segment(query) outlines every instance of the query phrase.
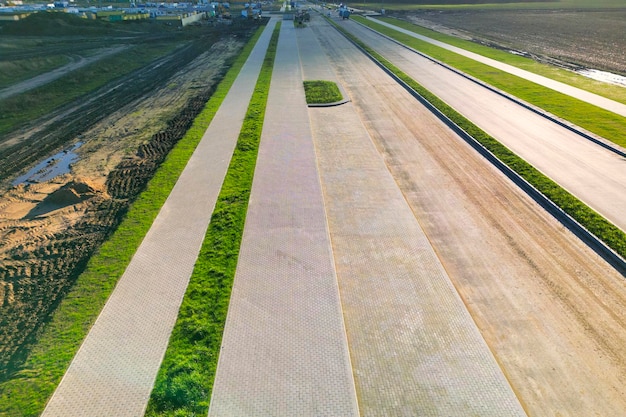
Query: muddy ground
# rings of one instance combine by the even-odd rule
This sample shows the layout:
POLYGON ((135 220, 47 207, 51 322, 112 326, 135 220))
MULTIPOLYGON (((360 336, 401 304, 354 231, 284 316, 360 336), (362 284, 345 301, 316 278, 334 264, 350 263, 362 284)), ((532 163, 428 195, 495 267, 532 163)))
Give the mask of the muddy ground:
POLYGON ((592 68, 626 75, 626 8, 611 10, 469 10, 388 12, 389 15, 407 20, 422 26, 502 49, 525 52, 537 60, 566 67, 571 69, 592 68))
POLYGON ((63 298, 93 252, 119 223, 129 204, 139 193, 172 147, 182 136, 211 95, 215 87, 256 26, 254 24, 235 27, 231 25, 218 30, 211 29, 197 40, 184 40, 172 52, 128 76, 118 80, 1 138, 0 143, 2 181, 0 187, 0 379, 8 376, 23 359, 42 324, 63 298), (26 172, 36 164, 40 164, 36 172, 26 172), (15 182, 20 174, 23 181, 15 182))

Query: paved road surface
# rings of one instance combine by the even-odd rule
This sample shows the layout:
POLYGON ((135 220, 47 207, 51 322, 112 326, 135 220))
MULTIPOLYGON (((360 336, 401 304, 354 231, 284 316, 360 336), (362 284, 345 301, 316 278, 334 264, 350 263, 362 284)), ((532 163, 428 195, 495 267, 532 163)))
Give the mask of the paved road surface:
MULTIPOLYGON (((450 280, 433 249, 362 122, 357 107, 350 103, 337 107, 311 109, 310 114, 341 293, 360 408, 363 416, 521 416, 525 413, 450 280)), ((297 33, 306 79, 339 79, 321 57, 324 53, 314 35, 308 28, 297 33)), ((369 64, 359 61, 366 65, 372 78, 385 82, 383 75, 369 64)), ((354 49, 345 44, 341 51, 349 56, 354 49)), ((342 59, 338 65, 343 71, 350 65, 342 59)), ((338 44, 343 40, 336 38, 333 43, 338 44)))
MULTIPOLYGON (((529 415, 622 415, 626 407, 622 381, 626 376, 626 280, 535 203, 466 144, 453 134, 410 96, 328 27, 311 25, 330 59, 332 68, 349 96, 369 134, 456 288, 529 415)), ((344 289, 338 259, 338 273, 347 328, 352 351, 350 312, 345 291, 359 289, 356 285, 344 289)), ((331 238, 335 239, 335 231, 329 215, 331 238)), ((325 116, 320 123, 329 124, 331 119, 325 116)), ((353 192, 356 199, 361 190, 356 186, 353 192)), ((340 146, 329 140, 328 147, 340 146)), ((395 320, 390 319, 385 325, 392 326, 395 320)), ((400 258, 396 263, 403 267, 404 261, 400 258)), ((336 138, 337 143, 348 139, 336 138)), ((343 158, 350 161, 350 153, 343 158)))

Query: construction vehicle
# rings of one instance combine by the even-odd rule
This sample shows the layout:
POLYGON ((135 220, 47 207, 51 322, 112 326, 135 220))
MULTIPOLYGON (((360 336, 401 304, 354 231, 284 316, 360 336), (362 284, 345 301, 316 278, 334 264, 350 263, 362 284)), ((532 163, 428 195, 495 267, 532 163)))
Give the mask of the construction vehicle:
POLYGON ((350 13, 349 9, 345 5, 341 5, 339 9, 339 16, 342 17, 343 20, 348 19, 349 19, 350 13))

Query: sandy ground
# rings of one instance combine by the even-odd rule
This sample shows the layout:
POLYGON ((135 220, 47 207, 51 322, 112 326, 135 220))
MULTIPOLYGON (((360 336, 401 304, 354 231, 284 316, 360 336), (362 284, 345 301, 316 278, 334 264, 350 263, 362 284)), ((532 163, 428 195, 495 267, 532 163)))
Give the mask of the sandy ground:
POLYGON ((621 276, 454 135, 371 63, 330 30, 315 28, 345 89, 360 112, 362 120, 465 303, 529 415, 537 416, 572 415, 623 415, 626 410, 624 383, 626 379, 626 282, 621 276))
MULTIPOLYGON (((43 184, 26 184, 7 189, 0 200, 0 230, 5 229, 3 221, 13 222, 21 220, 31 209, 42 204, 47 196, 64 185, 74 181, 92 184, 97 189, 102 189, 108 173, 123 159, 133 155, 138 146, 146 141, 155 133, 164 128, 165 124, 180 108, 192 91, 197 88, 207 86, 221 68, 225 58, 239 45, 234 40, 214 47, 213 53, 206 53, 199 58, 188 68, 180 73, 165 86, 147 97, 130 104, 111 115, 78 138, 84 144, 76 151, 80 159, 72 165, 70 173, 53 179, 43 184)), ((0 247, 0 253, 12 246, 9 239, 4 236, 3 243, 0 247)), ((54 216, 48 212, 49 221, 55 222, 54 216)), ((70 211, 78 212, 77 207, 71 207, 70 211)), ((67 223, 66 217, 61 223, 67 223)))

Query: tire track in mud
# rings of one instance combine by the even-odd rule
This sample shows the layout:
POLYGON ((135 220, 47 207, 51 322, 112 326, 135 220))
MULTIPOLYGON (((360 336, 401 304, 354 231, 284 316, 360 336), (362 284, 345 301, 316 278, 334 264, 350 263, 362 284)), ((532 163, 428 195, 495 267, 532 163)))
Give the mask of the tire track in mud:
MULTIPOLYGON (((94 251, 118 225, 132 200, 139 194, 172 148, 182 137, 213 92, 212 86, 191 99, 181 113, 169 122, 167 128, 155 134, 148 143, 141 145, 133 157, 123 161, 109 175, 106 185, 106 192, 97 195, 88 201, 80 220, 73 228, 48 236, 27 236, 23 243, 17 245, 9 251, 10 258, 0 268, 0 380, 25 358, 30 344, 35 340, 42 317, 48 316, 57 306, 85 266, 87 261, 94 251)), ((35 220, 44 224, 45 220, 35 220)))

